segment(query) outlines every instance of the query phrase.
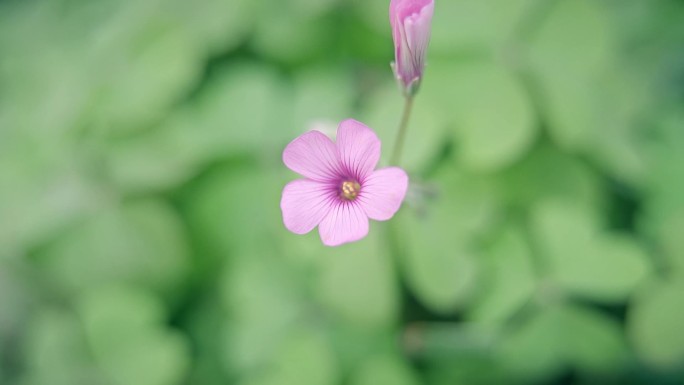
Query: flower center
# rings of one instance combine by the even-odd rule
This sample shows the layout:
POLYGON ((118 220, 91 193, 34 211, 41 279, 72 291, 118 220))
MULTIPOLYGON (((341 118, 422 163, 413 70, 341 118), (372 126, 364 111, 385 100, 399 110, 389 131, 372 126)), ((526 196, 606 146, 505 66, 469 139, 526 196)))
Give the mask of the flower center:
POLYGON ((340 196, 345 199, 350 201, 355 199, 358 195, 360 191, 361 187, 358 182, 351 180, 353 181, 344 181, 341 186, 340 192, 340 196))

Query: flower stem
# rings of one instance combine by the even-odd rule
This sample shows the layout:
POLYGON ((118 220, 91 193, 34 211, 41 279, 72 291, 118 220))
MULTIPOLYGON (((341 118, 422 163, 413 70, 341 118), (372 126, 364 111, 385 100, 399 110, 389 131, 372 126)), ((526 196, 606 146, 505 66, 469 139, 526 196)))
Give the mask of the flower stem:
POLYGON ((406 132, 413 104, 413 95, 405 95, 405 101, 404 108, 398 131, 397 136, 391 158, 390 164, 394 165, 398 165, 400 160, 404 141, 405 141, 406 132))

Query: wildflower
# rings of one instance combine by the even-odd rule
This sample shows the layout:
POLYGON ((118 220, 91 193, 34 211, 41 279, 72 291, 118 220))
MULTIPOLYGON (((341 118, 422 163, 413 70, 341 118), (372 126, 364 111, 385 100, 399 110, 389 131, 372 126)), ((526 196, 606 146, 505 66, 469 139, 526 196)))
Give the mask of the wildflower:
POLYGON ((434 0, 391 0, 389 11, 390 20, 395 48, 395 61, 392 65, 395 76, 402 86, 405 94, 412 95, 418 90, 425 66, 425 58, 431 31, 431 24, 434 8, 434 0))
POLYGON ((348 119, 339 124, 336 143, 319 131, 310 131, 300 136, 287 145, 283 153, 283 161, 287 167, 305 177, 288 183, 283 190, 281 202, 284 223, 287 229, 296 234, 306 234, 318 225, 322 242, 329 247, 363 239, 369 232, 369 219, 381 221, 390 219, 400 207, 408 188, 408 176, 401 168, 391 167, 375 170, 381 151, 381 144, 374 131, 358 121, 348 119))

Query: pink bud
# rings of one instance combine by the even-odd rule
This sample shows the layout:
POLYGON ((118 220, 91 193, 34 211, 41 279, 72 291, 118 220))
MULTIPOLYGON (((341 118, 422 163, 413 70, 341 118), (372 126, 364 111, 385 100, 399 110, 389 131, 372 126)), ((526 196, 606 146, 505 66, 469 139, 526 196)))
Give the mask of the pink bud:
POLYGON ((431 24, 434 8, 434 0, 391 0, 389 11, 395 49, 395 61, 391 64, 396 77, 407 95, 413 95, 417 90, 424 71, 426 53, 431 31, 431 24))

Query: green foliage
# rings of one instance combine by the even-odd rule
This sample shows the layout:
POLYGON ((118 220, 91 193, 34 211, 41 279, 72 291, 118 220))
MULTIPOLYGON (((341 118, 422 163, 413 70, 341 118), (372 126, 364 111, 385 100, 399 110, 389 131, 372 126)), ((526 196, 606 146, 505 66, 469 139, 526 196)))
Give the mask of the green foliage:
POLYGON ((658 367, 669 369, 677 368, 684 358, 684 342, 681 331, 681 326, 684 321, 684 300, 681 295, 684 285, 681 279, 662 282, 655 282, 645 288, 635 297, 633 310, 630 314, 628 326, 629 335, 635 345, 637 352, 648 362, 658 367))
POLYGON ((591 310, 576 306, 557 305, 548 307, 534 314, 502 339, 499 353, 501 362, 506 369, 516 373, 519 378, 529 380, 538 380, 568 367, 578 371, 600 374, 612 371, 624 364, 626 351, 626 345, 618 323, 613 320, 591 310))
POLYGON ((534 36, 530 45, 530 63, 534 70, 541 96, 540 102, 544 107, 546 118, 549 122, 549 133, 556 143, 566 149, 581 150, 590 144, 593 136, 598 132, 603 124, 601 117, 603 101, 602 89, 596 87, 604 71, 608 70, 608 65, 615 48, 611 43, 609 27, 603 10, 596 2, 582 0, 578 1, 561 1, 554 4, 534 36))
POLYGON ((563 289, 571 293, 597 301, 614 302, 624 302, 640 282, 646 278, 650 270, 648 257, 635 240, 622 235, 601 233, 595 214, 578 205, 574 205, 570 202, 550 201, 540 203, 533 209, 531 226, 536 236, 536 243, 545 260, 545 265, 549 271, 549 277, 563 289))
POLYGON ((86 291, 106 283, 127 282, 144 285, 163 293, 175 292, 182 283, 188 267, 188 246, 184 231, 177 215, 164 203, 149 200, 127 204, 102 210, 91 218, 85 218, 83 222, 43 249, 36 257, 36 265, 61 287, 72 292, 86 291))
POLYGON ((27 369, 18 383, 33 384, 55 383, 59 385, 104 383, 105 378, 96 368, 93 359, 89 354, 83 331, 80 327, 78 319, 71 313, 67 311, 47 306, 34 314, 31 322, 25 328, 24 354, 23 359, 27 369))
POLYGON ((533 143, 537 132, 537 124, 532 105, 522 84, 510 71, 488 62, 475 61, 464 63, 445 62, 430 68, 430 76, 425 83, 426 97, 433 103, 448 117, 448 123, 453 128, 458 150, 457 161, 474 170, 483 172, 501 169, 511 164, 527 152, 533 143))
POLYGON ((380 329, 392 326, 397 318, 399 301, 395 272, 388 254, 381 244, 381 238, 377 233, 383 230, 378 226, 374 226, 375 233, 369 238, 345 249, 338 249, 330 252, 325 261, 321 262, 318 281, 314 289, 322 304, 332 317, 355 327, 374 329, 380 329), (358 309, 365 309, 362 313, 358 309))
POLYGON ((512 317, 531 300, 537 286, 534 263, 532 259, 532 250, 526 241, 522 231, 519 227, 508 226, 502 232, 484 252, 482 257, 484 267, 476 300, 468 313, 470 318, 477 322, 499 324, 504 322, 512 317))
POLYGON ((397 357, 386 355, 369 358, 353 375, 350 384, 357 385, 389 384, 404 385, 415 385, 419 383, 415 375, 403 360, 397 357))
POLYGON ((186 338, 175 331, 165 330, 164 322, 166 315, 163 306, 157 298, 143 291, 128 287, 105 286, 81 296, 77 305, 85 335, 97 365, 113 384, 148 384, 153 385, 181 383, 189 365, 189 353, 186 338))
POLYGON ((0 0, 0 383, 12 385, 164 385, 184 384, 301 385, 416 385, 566 383, 679 383, 684 376, 684 166, 684 127, 681 67, 684 9, 679 1, 599 0, 437 0, 427 70, 414 104, 401 166, 410 173, 410 189, 404 206, 390 222, 373 222, 367 239, 337 248, 323 247, 316 231, 302 237, 287 232, 278 205, 284 184, 297 177, 281 163, 282 148, 311 127, 332 133, 340 119, 355 118, 375 129, 383 143, 382 166, 388 163, 404 101, 388 67, 393 53, 387 10, 389 1, 293 0, 144 0, 0 0))
MULTIPOLYGON (((402 157, 404 166, 409 170, 419 171, 428 168, 441 152, 448 134, 446 128, 446 120, 444 115, 439 113, 434 105, 427 98, 422 97, 414 99, 414 112, 411 117, 411 126, 420 128, 408 131, 406 139, 407 146, 402 157)), ((383 149, 382 158, 385 163, 389 161, 390 154, 394 144, 394 133, 399 122, 404 102, 397 84, 389 82, 365 96, 365 101, 361 109, 359 120, 374 128, 379 136, 388 139, 383 140, 383 149)))
MULTIPOLYGON (((398 215, 396 241, 399 247, 398 254, 402 259, 402 268, 408 285, 425 306, 436 312, 443 313, 452 313, 465 304, 474 293, 480 270, 480 264, 475 245, 478 238, 497 221, 497 203, 486 182, 476 183, 465 173, 454 174, 452 169, 436 175, 434 183, 426 182, 425 188, 435 190, 435 200, 426 202, 424 208, 407 209, 398 215)), ((414 185, 420 185, 421 181, 414 181, 414 185)))

